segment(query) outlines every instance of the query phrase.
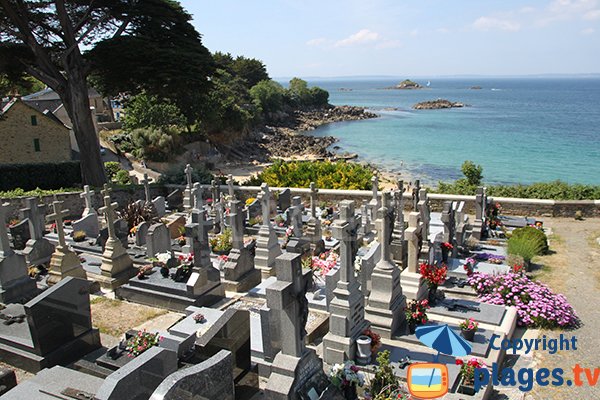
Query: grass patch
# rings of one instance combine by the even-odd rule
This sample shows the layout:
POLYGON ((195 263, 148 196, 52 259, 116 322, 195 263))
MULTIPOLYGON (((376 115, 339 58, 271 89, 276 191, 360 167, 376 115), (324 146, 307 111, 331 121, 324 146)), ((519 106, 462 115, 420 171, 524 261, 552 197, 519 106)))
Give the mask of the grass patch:
POLYGON ((103 297, 96 297, 90 301, 92 313, 93 325, 99 329, 101 333, 117 337, 122 336, 126 331, 154 318, 167 313, 167 310, 150 307, 118 300, 110 299, 103 297))
POLYGON ((69 192, 80 192, 82 188, 63 188, 51 190, 37 188, 33 190, 26 191, 21 188, 17 188, 12 190, 6 191, 0 191, 0 198, 5 199, 15 198, 20 197, 38 197, 69 192))

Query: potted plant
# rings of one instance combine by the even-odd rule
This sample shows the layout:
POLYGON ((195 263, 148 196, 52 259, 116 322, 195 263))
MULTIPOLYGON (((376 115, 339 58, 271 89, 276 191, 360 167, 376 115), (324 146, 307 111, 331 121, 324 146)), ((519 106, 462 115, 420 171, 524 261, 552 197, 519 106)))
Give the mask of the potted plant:
POLYGON ((435 304, 436 297, 437 291, 438 286, 443 284, 446 281, 448 268, 445 264, 440 267, 426 263, 421 263, 419 270, 421 276, 426 282, 428 286, 429 290, 429 301, 431 304, 435 304))
POLYGON ((137 278, 141 280, 146 279, 146 276, 152 273, 154 266, 151 264, 147 264, 149 265, 145 265, 139 268, 137 274, 137 278))
POLYGON ((129 339, 126 344, 126 349, 129 357, 135 357, 152 347, 158 345, 162 337, 160 337, 159 333, 150 333, 145 330, 141 331, 138 331, 138 333, 129 339))
POLYGON ((202 323, 206 322, 206 320, 203 314, 199 313, 198 313, 194 315, 193 318, 196 323, 202 323))
POLYGON ((324 232, 325 241, 331 241, 332 239, 332 231, 330 229, 326 229, 324 232))
POLYGON ((406 322, 408 326, 410 334, 414 334, 416 330, 416 326, 424 324, 428 321, 428 317, 425 311, 430 308, 428 299, 423 300, 413 300, 406 306, 405 311, 406 322))
POLYGON ((461 359, 456 359, 456 364, 460 366, 460 373, 461 379, 459 387, 458 392, 463 394, 473 396, 476 392, 474 386, 474 379, 475 373, 481 373, 476 369, 485 368, 483 361, 475 357, 471 357, 468 361, 464 361, 461 359))
POLYGON ((358 399, 357 392, 357 387, 362 387, 364 384, 364 375, 352 361, 346 361, 346 363, 334 364, 331 369, 329 375, 331 382, 335 386, 344 394, 344 398, 348 400, 353 400, 358 399))
POLYGON ((366 365, 370 363, 372 354, 371 350, 372 346, 372 338, 362 333, 356 340, 357 348, 357 353, 356 358, 357 362, 361 365, 366 365))
POLYGON ((369 329, 364 330, 363 335, 368 336, 371 340, 371 346, 370 350, 372 354, 374 354, 378 351, 381 346, 381 336, 369 328, 369 329))
POLYGON ((179 246, 185 246, 187 242, 186 237, 183 235, 182 235, 177 238, 177 243, 178 241, 179 246))
POLYGON ((213 238, 210 241, 211 248, 214 253, 218 255, 228 255, 232 248, 233 243, 232 236, 232 232, 230 228, 226 228, 223 232, 217 235, 213 238))
POLYGON ((459 324, 460 330, 461 328, 462 335, 465 339, 469 341, 473 341, 474 340, 474 336, 476 332, 478 329, 478 323, 474 318, 470 318, 463 321, 459 324))
POLYGON ((442 257, 442 261, 443 263, 447 263, 448 262, 448 258, 449 252, 451 252, 453 250, 454 246, 449 242, 443 242, 441 245, 442 257))
POLYGON ((466 272, 467 276, 471 276, 473 274, 475 263, 476 265, 476 260, 470 257, 466 259, 466 263, 464 264, 463 268, 466 272))
POLYGON ((85 231, 80 231, 82 230, 73 232, 73 241, 76 242, 81 242, 85 241, 86 237, 86 235, 85 231))

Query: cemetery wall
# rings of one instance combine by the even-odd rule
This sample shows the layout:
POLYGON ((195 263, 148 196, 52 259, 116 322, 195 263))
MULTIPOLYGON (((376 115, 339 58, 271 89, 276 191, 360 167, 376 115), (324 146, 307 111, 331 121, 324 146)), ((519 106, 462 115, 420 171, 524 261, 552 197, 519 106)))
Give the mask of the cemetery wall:
MULTIPOLYGON (((533 199, 495 198, 490 197, 490 201, 499 202, 502 206, 503 214, 546 217, 574 217, 577 210, 581 212, 584 217, 600 217, 600 200, 562 201, 533 199)), ((318 194, 319 202, 328 201, 336 203, 344 199, 354 200, 358 202, 367 201, 372 197, 372 191, 350 190, 336 190, 320 189, 318 194)), ((429 194, 432 211, 442 211, 443 201, 465 201, 465 213, 475 214, 475 197, 471 196, 436 194, 429 194)), ((125 188, 116 188, 111 191, 112 202, 117 202, 121 207, 132 201, 144 198, 144 190, 142 185, 125 188)), ((65 202, 63 207, 70 210, 70 216, 75 217, 80 216, 84 208, 84 201, 79 196, 79 192, 56 194, 57 199, 65 202)), ((10 219, 19 217, 19 209, 25 208, 25 197, 2 200, 9 203, 9 211, 6 216, 10 219)), ((151 197, 165 196, 175 188, 179 188, 183 190, 184 186, 172 185, 159 186, 151 185, 151 197)), ((243 194, 242 198, 257 197, 260 187, 246 187, 236 188, 236 192, 243 194)), ((290 188, 292 195, 300 195, 308 204, 310 190, 302 188, 290 188)), ((102 204, 101 193, 97 189, 94 198, 94 205, 97 210, 102 204)), ((405 194, 405 210, 409 211, 412 207, 410 194, 405 194)), ((42 196, 41 202, 51 205, 54 195, 42 196)), ((210 192, 210 185, 204 185, 207 197, 210 192)), ((227 192, 227 186, 221 186, 222 191, 227 192)), ((270 188, 274 190, 280 190, 283 188, 270 188)))

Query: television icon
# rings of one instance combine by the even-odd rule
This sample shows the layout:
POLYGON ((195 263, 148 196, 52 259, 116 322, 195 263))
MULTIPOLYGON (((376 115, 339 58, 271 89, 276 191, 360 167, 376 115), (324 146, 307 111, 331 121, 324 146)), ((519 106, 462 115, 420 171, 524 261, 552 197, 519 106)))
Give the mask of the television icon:
POLYGON ((415 397, 421 399, 433 399, 443 397, 448 391, 448 369, 446 365, 437 363, 414 363, 409 366, 407 373, 407 384, 410 394, 415 397))

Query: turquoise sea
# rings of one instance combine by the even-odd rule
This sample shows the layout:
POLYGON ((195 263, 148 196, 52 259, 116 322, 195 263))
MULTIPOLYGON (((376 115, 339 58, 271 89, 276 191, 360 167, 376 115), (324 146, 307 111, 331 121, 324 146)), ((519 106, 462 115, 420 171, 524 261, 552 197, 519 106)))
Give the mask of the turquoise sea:
POLYGON ((431 78, 414 80, 425 86, 430 80, 430 87, 420 90, 395 90, 385 89, 398 83, 401 79, 308 80, 310 85, 317 85, 329 91, 331 104, 363 106, 381 115, 378 119, 330 124, 309 133, 315 135, 330 135, 339 138, 340 150, 359 154, 359 159, 373 163, 387 170, 400 172, 432 184, 440 180, 451 180, 461 177, 460 166, 465 159, 483 165, 485 183, 531 183, 558 179, 571 183, 600 184, 600 78, 431 78), (411 110, 415 103, 438 98, 465 103, 469 107, 441 110, 411 110), (482 86, 481 90, 470 89, 474 86, 482 86))

